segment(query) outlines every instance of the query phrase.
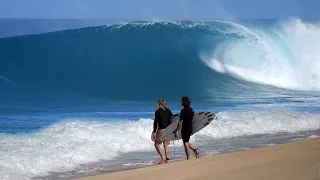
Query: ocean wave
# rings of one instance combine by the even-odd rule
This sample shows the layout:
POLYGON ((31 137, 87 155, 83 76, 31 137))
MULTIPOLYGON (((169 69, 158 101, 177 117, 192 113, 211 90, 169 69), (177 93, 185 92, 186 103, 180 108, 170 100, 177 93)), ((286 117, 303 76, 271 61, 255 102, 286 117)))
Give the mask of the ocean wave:
MULTIPOLYGON (((5 180, 10 179, 24 179, 37 176, 43 176, 47 175, 51 172, 61 172, 70 171, 79 168, 81 164, 86 164, 95 162, 112 160, 124 153, 129 153, 137 151, 146 151, 155 150, 151 139, 151 135, 153 120, 149 119, 140 119, 136 121, 130 121, 126 120, 118 121, 96 121, 89 118, 85 120, 74 118, 69 118, 32 133, 10 134, 0 134, 0 169, 0 177, 5 180)), ((293 112, 282 109, 271 109, 259 112, 254 111, 242 112, 230 112, 226 111, 217 113, 218 119, 214 121, 202 130, 191 137, 191 142, 198 141, 211 141, 214 139, 229 138, 263 134, 273 134, 286 132, 293 133, 304 131, 316 130, 320 128, 319 114, 314 114, 302 112, 293 112)), ((177 141, 176 146, 183 146, 181 141, 177 141)))
POLYGON ((319 91, 320 87, 319 32, 319 27, 316 23, 304 22, 295 20, 256 24, 219 21, 200 22, 186 21, 179 22, 173 21, 129 22, 120 24, 92 27, 41 34, 6 38, 0 40, 0 46, 2 50, 0 54, 0 69, 1 75, 22 86, 21 90, 11 90, 1 89, 2 93, 13 98, 17 96, 44 99, 49 97, 45 96, 50 93, 54 99, 64 99, 70 95, 81 97, 91 97, 120 100, 148 100, 156 98, 161 94, 169 98, 175 98, 183 94, 187 94, 195 99, 220 97, 259 96, 267 92, 274 96, 281 93, 300 93, 300 91, 319 91))
POLYGON ((316 24, 302 22, 302 20, 294 19, 289 21, 283 22, 274 27, 266 28, 256 27, 252 28, 233 23, 233 28, 238 29, 238 33, 246 38, 227 41, 214 48, 210 55, 202 55, 202 59, 206 64, 217 72, 224 73, 246 81, 261 84, 269 85, 286 89, 309 91, 320 91, 320 78, 319 69, 320 65, 319 42, 320 26, 316 24))

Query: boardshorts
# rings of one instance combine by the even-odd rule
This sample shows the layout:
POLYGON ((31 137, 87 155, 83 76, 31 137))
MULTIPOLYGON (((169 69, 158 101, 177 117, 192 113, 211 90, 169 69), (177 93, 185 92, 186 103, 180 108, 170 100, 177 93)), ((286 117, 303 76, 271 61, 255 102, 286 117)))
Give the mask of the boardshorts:
POLYGON ((159 129, 161 130, 157 130, 156 135, 156 141, 154 141, 158 144, 160 144, 165 143, 163 144, 167 143, 170 143, 170 141, 164 139, 162 135, 162 134, 164 130, 165 129, 159 129))
POLYGON ((192 124, 183 124, 182 127, 181 134, 183 142, 184 143, 189 142, 191 134, 192 134, 192 124))

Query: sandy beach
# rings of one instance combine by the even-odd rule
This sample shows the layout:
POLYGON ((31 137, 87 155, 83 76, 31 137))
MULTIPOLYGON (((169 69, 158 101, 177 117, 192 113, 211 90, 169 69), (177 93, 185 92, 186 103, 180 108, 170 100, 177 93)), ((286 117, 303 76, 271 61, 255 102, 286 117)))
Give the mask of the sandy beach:
POLYGON ((207 179, 232 180, 236 179, 241 180, 253 180, 270 179, 274 180, 278 179, 303 180, 320 180, 320 138, 314 138, 285 144, 238 152, 223 154, 184 161, 171 162, 169 163, 131 170, 118 172, 107 174, 88 177, 77 179, 80 180, 102 180, 106 179, 111 180, 115 180, 130 179, 134 180, 149 179, 171 179, 182 180, 207 179))

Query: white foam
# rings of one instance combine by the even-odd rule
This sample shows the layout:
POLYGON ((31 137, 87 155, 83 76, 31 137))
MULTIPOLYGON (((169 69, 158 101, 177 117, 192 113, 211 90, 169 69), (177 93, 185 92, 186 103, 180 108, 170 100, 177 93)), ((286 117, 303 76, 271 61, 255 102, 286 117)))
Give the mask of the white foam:
POLYGON ((207 139, 216 138, 229 138, 243 136, 247 135, 268 134, 272 134, 282 132, 292 132, 292 133, 301 131, 316 130, 320 128, 320 115, 316 114, 293 112, 288 111, 279 109, 275 109, 271 110, 268 110, 261 112, 254 111, 250 112, 222 112, 217 114, 218 120, 213 122, 206 127, 190 139, 193 140, 197 140, 207 138, 207 139))
POLYGON ((316 138, 320 137, 316 135, 312 135, 308 137, 310 139, 316 138))
POLYGON ((208 150, 210 151, 206 151, 204 154, 205 156, 216 155, 220 153, 221 152, 219 152, 215 150, 208 150))
POLYGON ((267 146, 275 146, 277 144, 270 143, 272 144, 267 144, 267 146))
POLYGON ((202 60, 210 67, 216 71, 222 73, 226 73, 235 77, 251 82, 275 86, 277 87, 296 90, 320 91, 320 26, 316 24, 306 23, 296 19, 282 22, 278 29, 272 29, 268 32, 264 29, 249 28, 235 23, 227 23, 234 27, 223 33, 228 34, 235 33, 244 38, 242 39, 227 40, 222 43, 209 55, 201 54, 202 60))
POLYGON ((124 164, 124 166, 138 166, 151 165, 155 163, 148 161, 150 162, 140 163, 131 163, 133 162, 129 163, 124 164))
MULTIPOLYGON (((55 124, 36 133, 12 135, 6 134, 0 134, 0 180, 6 180, 13 179, 17 180, 46 175, 50 172, 62 172, 77 169, 82 164, 97 162, 104 160, 111 160, 124 153, 136 151, 155 151, 150 137, 153 126, 153 120, 149 119, 141 119, 137 121, 119 121, 107 122, 71 119, 66 119, 65 121, 55 124)), ((191 137, 191 142, 199 140, 204 141, 209 141, 215 138, 227 138, 248 135, 283 132, 293 132, 320 129, 320 115, 304 113, 291 112, 283 110, 267 110, 264 112, 226 112, 217 113, 218 120, 213 122, 201 131, 191 137)), ((176 146, 182 146, 182 142, 178 141, 170 144, 176 146)), ((129 161, 127 165, 133 165, 129 161)))
POLYGON ((15 179, 26 179, 30 177, 46 175, 49 171, 67 171, 76 168, 81 164, 112 159, 122 153, 138 150, 140 151, 152 149, 153 145, 150 140, 150 133, 152 129, 152 120, 142 119, 136 122, 128 121, 107 123, 95 122, 87 122, 69 119, 64 122, 51 126, 37 133, 32 134, 10 135, 0 135, 0 179, 4 180, 15 179))

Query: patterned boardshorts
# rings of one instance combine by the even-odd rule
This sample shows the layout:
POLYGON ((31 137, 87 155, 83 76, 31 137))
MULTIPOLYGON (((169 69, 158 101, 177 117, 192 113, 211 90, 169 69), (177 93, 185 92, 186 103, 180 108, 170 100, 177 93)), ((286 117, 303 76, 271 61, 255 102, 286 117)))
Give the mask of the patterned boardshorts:
POLYGON ((165 143, 168 144, 171 142, 169 141, 164 139, 162 135, 162 134, 164 130, 165 129, 160 129, 162 130, 157 130, 156 135, 156 143, 159 144, 165 143))

